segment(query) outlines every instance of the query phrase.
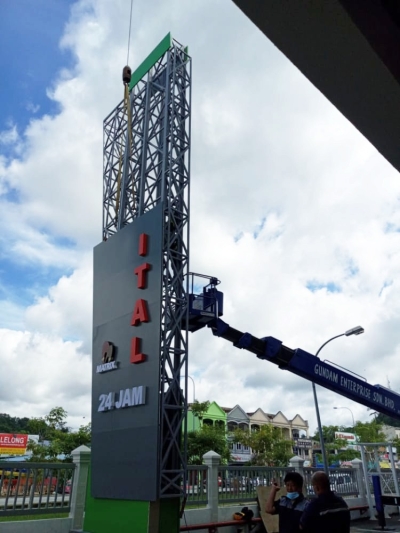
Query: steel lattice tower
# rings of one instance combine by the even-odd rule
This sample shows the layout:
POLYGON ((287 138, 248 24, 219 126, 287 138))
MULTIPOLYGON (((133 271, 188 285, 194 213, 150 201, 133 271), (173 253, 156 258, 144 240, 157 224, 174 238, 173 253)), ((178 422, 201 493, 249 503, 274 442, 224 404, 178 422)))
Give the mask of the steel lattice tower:
POLYGON ((103 228, 103 241, 158 205, 163 204, 163 262, 160 363, 160 390, 159 494, 160 498, 181 496, 186 483, 185 467, 187 396, 187 379, 182 393, 181 375, 187 377, 188 351, 188 335, 181 325, 187 311, 189 252, 190 127, 191 117, 191 59, 187 50, 168 35, 149 57, 150 68, 140 73, 140 68, 133 75, 129 90, 129 113, 127 100, 123 100, 104 121, 103 228), (182 430, 185 444, 182 448, 182 430))

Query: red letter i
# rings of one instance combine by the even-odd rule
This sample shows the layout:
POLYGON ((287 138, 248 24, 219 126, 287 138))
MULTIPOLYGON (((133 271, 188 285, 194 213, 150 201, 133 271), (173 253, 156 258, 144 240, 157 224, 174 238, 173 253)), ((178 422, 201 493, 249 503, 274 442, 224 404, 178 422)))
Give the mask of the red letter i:
POLYGON ((139 239, 139 255, 142 256, 146 256, 148 252, 148 235, 144 233, 141 233, 139 239))

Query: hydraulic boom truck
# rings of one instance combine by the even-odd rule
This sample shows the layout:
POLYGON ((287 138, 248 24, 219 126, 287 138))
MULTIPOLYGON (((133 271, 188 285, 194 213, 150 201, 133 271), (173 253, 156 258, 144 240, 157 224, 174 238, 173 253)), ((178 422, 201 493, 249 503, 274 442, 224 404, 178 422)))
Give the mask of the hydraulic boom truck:
POLYGON ((214 335, 221 337, 232 343, 236 348, 244 349, 253 353, 259 358, 270 362, 278 366, 281 370, 286 370, 381 413, 400 419, 400 395, 380 385, 370 385, 367 381, 348 370, 322 360, 314 355, 299 348, 295 349, 288 348, 279 340, 270 336, 261 338, 257 338, 247 332, 243 332, 233 328, 220 318, 223 314, 223 293, 216 288, 220 282, 217 278, 198 274, 191 273, 191 289, 188 306, 187 325, 189 331, 194 332, 204 327, 209 327, 214 335), (193 292, 199 285, 195 282, 195 278, 209 279, 199 295, 193 292))

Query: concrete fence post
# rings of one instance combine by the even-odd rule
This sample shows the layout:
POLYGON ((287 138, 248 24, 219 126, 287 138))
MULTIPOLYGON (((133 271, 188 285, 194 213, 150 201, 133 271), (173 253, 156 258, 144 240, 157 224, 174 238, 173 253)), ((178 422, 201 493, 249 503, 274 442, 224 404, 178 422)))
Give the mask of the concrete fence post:
POLYGON ((210 451, 203 455, 203 462, 208 466, 207 475, 207 488, 208 504, 207 506, 210 510, 210 522, 218 522, 218 499, 219 495, 218 476, 218 472, 221 460, 221 456, 214 451, 210 451))
POLYGON ((296 472, 300 473, 304 479, 304 464, 305 460, 298 456, 294 456, 289 460, 290 467, 294 468, 296 472))
POLYGON ((72 451, 72 456, 73 462, 76 466, 74 476, 71 499, 71 508, 69 517, 71 518, 71 532, 79 532, 83 531, 84 514, 88 476, 91 452, 87 446, 82 445, 72 451))
POLYGON ((364 498, 366 498, 366 489, 363 477, 362 465, 362 461, 360 459, 356 458, 351 461, 352 465, 352 468, 355 470, 356 474, 356 480, 358 489, 359 497, 364 498))

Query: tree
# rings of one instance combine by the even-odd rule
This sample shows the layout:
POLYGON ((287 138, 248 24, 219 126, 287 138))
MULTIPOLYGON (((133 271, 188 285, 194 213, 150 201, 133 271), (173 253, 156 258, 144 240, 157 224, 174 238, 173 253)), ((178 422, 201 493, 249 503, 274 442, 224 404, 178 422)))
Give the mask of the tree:
POLYGON ((269 425, 262 425, 259 430, 253 432, 237 429, 232 433, 234 442, 242 444, 251 448, 253 452, 253 456, 250 463, 259 466, 287 466, 290 458, 293 455, 292 450, 293 442, 283 438, 280 429, 268 424, 269 425))
POLYGON ((32 456, 28 460, 34 462, 43 462, 47 461, 54 462, 72 462, 72 457, 71 452, 80 445, 88 445, 91 441, 91 423, 81 426, 77 432, 71 432, 66 425, 67 413, 62 407, 55 407, 43 418, 32 419, 31 427, 36 430, 39 435, 39 442, 37 443, 30 441, 28 444, 27 449, 32 452, 32 456), (58 458, 64 456, 62 460, 58 458))
MULTIPOLYGON (((363 423, 358 421, 356 424, 355 429, 359 442, 368 443, 384 442, 387 440, 385 435, 382 431, 382 425, 378 423, 376 419, 375 419, 370 422, 363 423)), ((366 446, 365 451, 368 461, 374 461, 376 448, 366 446)))
POLYGON ((192 464, 201 465, 203 461, 203 455, 212 450, 220 455, 223 463, 229 462, 230 458, 230 452, 228 443, 226 438, 225 429, 222 427, 205 425, 197 430, 188 432, 187 439, 187 444, 188 450, 187 454, 188 460, 188 464, 192 464))
POLYGON ((66 421, 68 413, 61 407, 56 407, 51 409, 49 413, 45 417, 33 418, 28 421, 28 428, 30 433, 39 436, 39 442, 52 439, 55 431, 56 432, 60 431, 67 434, 68 430, 66 425, 66 421))
MULTIPOLYGON (((332 452, 337 449, 339 453, 333 455, 328 453, 328 457, 327 458, 330 465, 334 462, 346 460, 349 461, 360 457, 360 453, 356 450, 350 448, 343 450, 346 445, 346 441, 337 439, 334 436, 336 431, 344 431, 344 427, 332 426, 323 426, 323 432, 325 447, 328 452, 332 452)), ((387 441, 385 435, 382 431, 382 425, 378 421, 378 416, 370 422, 364 422, 357 421, 354 428, 350 428, 350 432, 356 434, 358 442, 369 443, 374 443, 387 441)), ((369 460, 373 460, 374 447, 366 447, 365 451, 369 460)), ((317 434, 312 438, 319 441, 319 435, 317 434)), ((321 460, 321 455, 318 453, 318 459, 321 460)))
POLYGON ((376 421, 381 424, 383 425, 387 425, 395 427, 400 427, 400 421, 397 419, 381 413, 380 413, 376 415, 376 421))
POLYGON ((382 431, 382 425, 375 420, 363 423, 358 420, 354 429, 359 441, 366 443, 385 442, 386 440, 385 434, 382 431))
MULTIPOLYGON (((334 425, 331 425, 327 426, 322 426, 323 439, 324 439, 325 444, 329 443, 333 443, 335 440, 335 432, 342 431, 342 430, 343 429, 338 426, 334 425)), ((315 434, 312 438, 314 440, 319 442, 320 440, 319 432, 317 430, 315 434)))
POLYGON ((85 426, 80 427, 77 432, 66 432, 62 430, 58 430, 51 442, 52 449, 59 455, 64 455, 65 457, 62 461, 68 462, 72 462, 72 451, 82 445, 86 445, 90 444, 91 438, 91 425, 90 423, 85 426))
POLYGON ((0 433, 11 433, 24 434, 28 433, 28 427, 29 419, 26 417, 20 418, 16 417, 12 417, 7 414, 0 414, 0 433))
POLYGON ((333 456, 333 461, 337 461, 337 460, 341 462, 346 461, 352 461, 352 460, 357 458, 358 460, 360 457, 360 452, 352 448, 346 448, 348 449, 338 451, 337 455, 333 456))
POLYGON ((44 418, 49 427, 54 431, 58 431, 67 432, 68 430, 66 426, 66 421, 68 413, 61 407, 54 407, 44 418))
MULTIPOLYGON (((350 461, 356 458, 360 458, 360 452, 352 448, 348 448, 348 441, 345 439, 340 439, 336 438, 331 442, 325 443, 325 448, 328 453, 327 456, 327 460, 329 465, 335 464, 339 461, 350 461)), ((318 460, 322 461, 322 455, 317 453, 318 460)))
POLYGON ((399 437, 395 437, 392 441, 392 445, 398 450, 400 450, 400 439, 399 437))
POLYGON ((197 417, 200 421, 201 424, 205 414, 208 410, 210 403, 209 401, 201 402, 195 399, 193 403, 191 405, 191 409, 194 417, 197 417))
POLYGON ((38 435, 39 437, 39 442, 41 442, 46 438, 49 432, 49 427, 46 422, 43 418, 32 418, 31 420, 30 418, 28 425, 29 433, 34 435, 38 435))
MULTIPOLYGON (((353 449, 349 448, 345 449, 348 445, 347 441, 343 439, 338 439, 335 437, 335 433, 340 432, 345 432, 354 433, 354 428, 334 425, 330 425, 328 426, 322 426, 322 430, 324 441, 325 449, 327 453, 327 460, 329 465, 335 464, 339 461, 349 461, 360 457, 360 453, 353 449)), ((313 440, 320 441, 318 430, 312 438, 313 440)), ((322 454, 316 454, 317 460, 322 463, 322 454)))

